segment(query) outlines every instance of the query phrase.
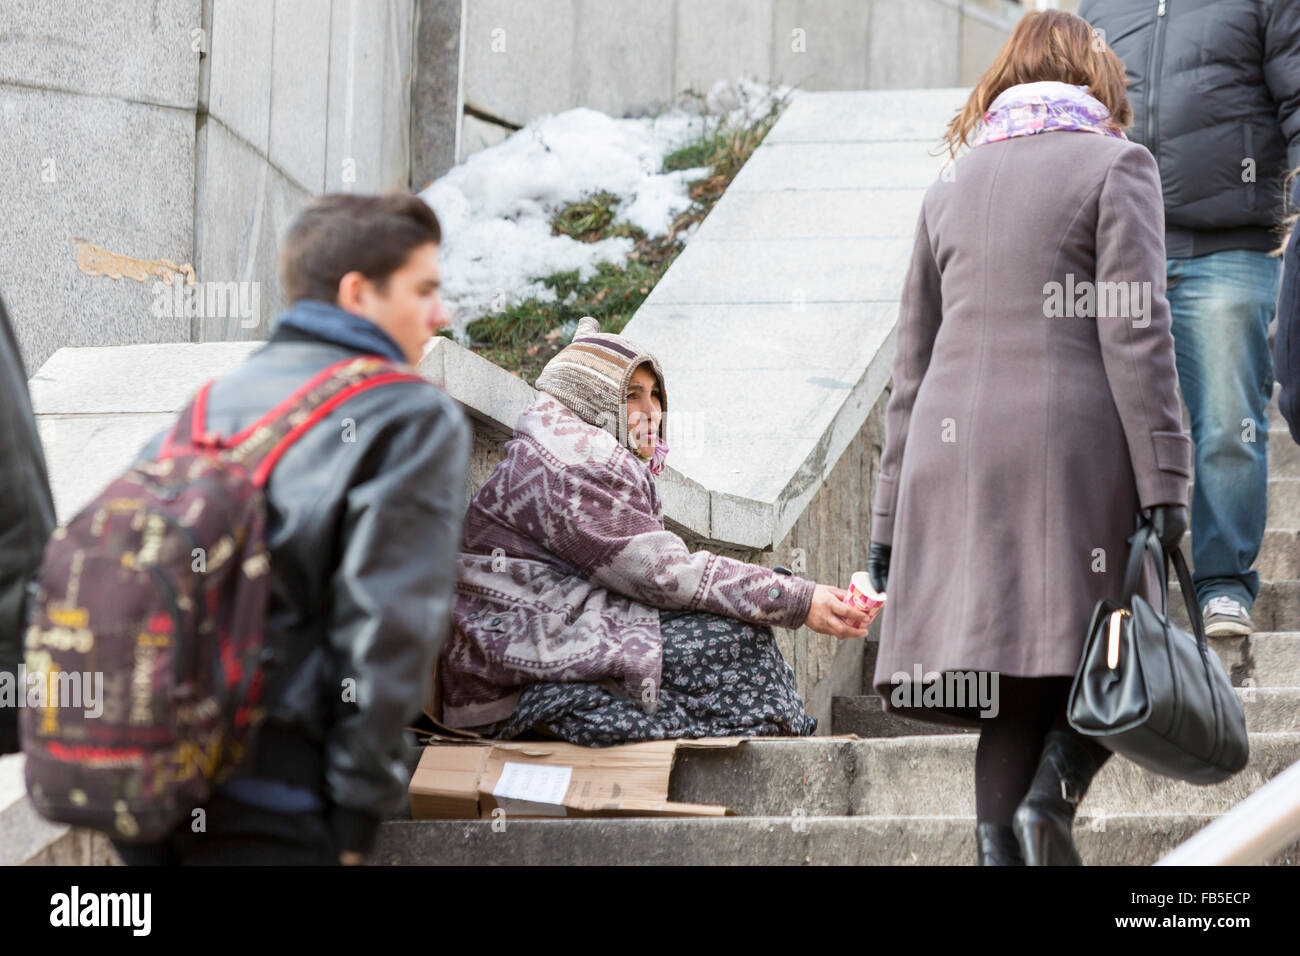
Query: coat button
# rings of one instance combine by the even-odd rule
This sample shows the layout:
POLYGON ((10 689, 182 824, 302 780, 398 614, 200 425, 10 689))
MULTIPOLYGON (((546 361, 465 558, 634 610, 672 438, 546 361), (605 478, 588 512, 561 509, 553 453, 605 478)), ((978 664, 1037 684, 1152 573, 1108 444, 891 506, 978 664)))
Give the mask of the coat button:
POLYGON ((767 590, 768 597, 774 600, 780 597, 781 593, 780 589, 776 586, 772 586, 767 590))

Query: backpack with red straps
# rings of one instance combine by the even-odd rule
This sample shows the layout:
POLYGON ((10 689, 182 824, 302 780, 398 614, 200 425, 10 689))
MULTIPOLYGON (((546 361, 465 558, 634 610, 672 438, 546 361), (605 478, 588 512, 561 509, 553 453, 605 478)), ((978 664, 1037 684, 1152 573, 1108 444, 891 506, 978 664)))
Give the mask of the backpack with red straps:
POLYGON ((271 587, 265 488, 272 468, 294 441, 337 406, 362 391, 393 382, 426 381, 411 369, 379 356, 359 356, 329 366, 251 426, 225 439, 204 428, 210 382, 203 386, 169 433, 156 460, 131 467, 66 524, 56 529, 46 547, 26 637, 20 723, 29 796, 40 813, 50 820, 101 830, 123 841, 150 842, 160 839, 209 798, 211 791, 249 756, 265 712, 260 695, 267 652, 263 630, 271 587))

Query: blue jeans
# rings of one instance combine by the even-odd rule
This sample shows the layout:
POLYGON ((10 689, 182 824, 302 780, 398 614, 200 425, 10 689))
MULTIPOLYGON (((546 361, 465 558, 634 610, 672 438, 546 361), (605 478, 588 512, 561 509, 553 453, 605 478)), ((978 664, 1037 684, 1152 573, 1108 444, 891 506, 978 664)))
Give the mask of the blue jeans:
POLYGON ((1258 555, 1265 527, 1267 495, 1268 406, 1273 390, 1273 363, 1266 332, 1275 312, 1282 261, 1255 250, 1228 250, 1196 257, 1167 259, 1167 283, 1180 387, 1189 412, 1195 455, 1191 526, 1195 589, 1201 606, 1213 596, 1229 595, 1249 609, 1258 593, 1259 577, 1251 568, 1258 555))

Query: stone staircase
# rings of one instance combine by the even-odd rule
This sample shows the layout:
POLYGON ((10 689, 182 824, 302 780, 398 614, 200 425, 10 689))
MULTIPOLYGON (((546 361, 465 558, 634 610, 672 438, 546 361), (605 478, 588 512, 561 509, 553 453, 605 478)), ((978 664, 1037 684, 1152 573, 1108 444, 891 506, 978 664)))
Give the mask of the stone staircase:
MULTIPOLYGON (((470 864, 971 864, 975 863, 973 768, 977 734, 884 715, 877 696, 835 697, 832 724, 833 737, 748 741, 732 752, 683 751, 674 770, 669 797, 675 801, 728 805, 735 815, 719 819, 628 819, 508 820, 503 830, 486 821, 390 821, 382 827, 375 863, 470 864)), ((1200 787, 1152 774, 1118 757, 1108 762, 1094 782, 1076 821, 1075 840, 1087 865, 1149 865, 1300 759, 1300 632, 1283 628, 1300 624, 1300 447, 1293 445, 1274 403, 1271 409, 1268 531, 1257 567, 1265 581, 1253 613, 1260 631, 1248 638, 1211 639, 1243 701, 1251 743, 1251 760, 1243 772, 1218 786, 1200 787)), ((1268 861, 1272 864, 1300 863, 1299 841, 1268 861)), ((877 645, 869 642, 863 680, 869 684, 877 645)), ((1170 603, 1181 602, 1175 581, 1170 603)))

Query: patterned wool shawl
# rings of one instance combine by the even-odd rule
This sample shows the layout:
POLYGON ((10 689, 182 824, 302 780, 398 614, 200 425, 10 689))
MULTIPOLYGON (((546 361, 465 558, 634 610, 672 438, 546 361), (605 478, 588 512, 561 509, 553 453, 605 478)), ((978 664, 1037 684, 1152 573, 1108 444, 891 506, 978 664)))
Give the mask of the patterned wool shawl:
POLYGON ((590 425, 553 397, 545 394, 522 412, 502 460, 475 495, 466 513, 451 631, 439 663, 443 723, 453 727, 481 726, 510 717, 523 685, 545 681, 605 681, 640 702, 647 713, 655 712, 662 659, 658 609, 702 610, 754 623, 796 628, 805 622, 815 584, 703 550, 691 552, 683 539, 664 528, 661 501, 647 465, 603 429, 590 425))
POLYGON ((1011 86, 999 94, 983 117, 972 146, 1055 130, 1081 131, 1127 139, 1122 132, 1105 126, 1111 115, 1105 105, 1087 92, 1087 87, 1055 81, 1041 81, 1011 86))

